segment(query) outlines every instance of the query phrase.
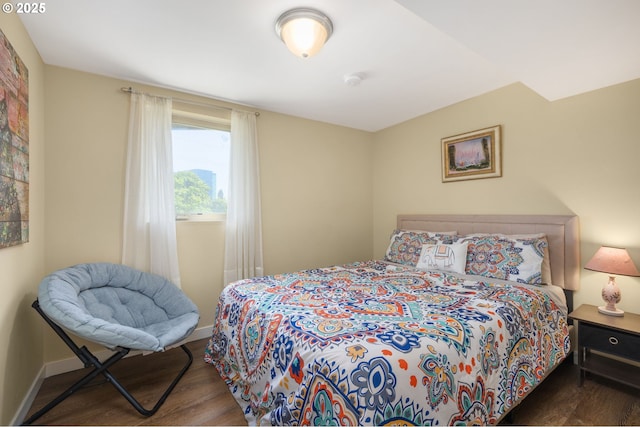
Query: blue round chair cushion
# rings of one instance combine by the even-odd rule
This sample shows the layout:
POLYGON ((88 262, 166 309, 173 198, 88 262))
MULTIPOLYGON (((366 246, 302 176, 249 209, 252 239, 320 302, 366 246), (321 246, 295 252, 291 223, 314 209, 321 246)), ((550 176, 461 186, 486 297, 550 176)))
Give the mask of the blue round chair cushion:
POLYGON ((43 279, 39 287, 38 302, 44 313, 57 324, 76 335, 109 348, 121 347, 147 351, 162 351, 167 347, 180 342, 191 334, 198 324, 199 314, 197 307, 176 285, 161 276, 140 271, 124 265, 107 263, 87 263, 70 267, 54 272, 43 279))

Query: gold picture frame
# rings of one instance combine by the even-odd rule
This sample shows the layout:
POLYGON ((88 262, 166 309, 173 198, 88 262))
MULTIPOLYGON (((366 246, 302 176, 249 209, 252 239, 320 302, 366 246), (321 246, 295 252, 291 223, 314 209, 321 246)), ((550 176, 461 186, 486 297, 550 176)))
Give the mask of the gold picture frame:
POLYGON ((502 177, 501 144, 501 125, 495 126, 448 137, 442 139, 442 182, 447 182, 498 177, 502 177))

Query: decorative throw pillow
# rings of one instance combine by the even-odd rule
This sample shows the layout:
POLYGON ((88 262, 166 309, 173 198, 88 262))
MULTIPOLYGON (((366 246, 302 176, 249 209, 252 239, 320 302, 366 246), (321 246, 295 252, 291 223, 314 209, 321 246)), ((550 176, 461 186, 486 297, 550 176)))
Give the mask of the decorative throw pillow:
POLYGON ((548 244, 544 235, 528 238, 513 237, 506 235, 481 235, 467 236, 461 240, 468 242, 466 270, 467 274, 476 275, 528 284, 542 284, 542 265, 546 248, 548 244))
POLYGON ((385 260, 390 262, 412 266, 416 266, 423 245, 428 244, 436 244, 442 242, 450 242, 457 238, 455 235, 447 235, 425 231, 403 230, 397 229, 391 234, 390 242, 385 255, 385 260))
POLYGON ((546 234, 542 233, 537 233, 533 234, 511 234, 507 235, 503 234, 497 234, 509 239, 528 240, 536 240, 535 246, 538 246, 542 241, 544 246, 543 257, 541 268, 541 284, 552 284, 550 261, 549 247, 547 238, 546 234))
POLYGON ((439 244, 426 244, 422 247, 419 259, 416 266, 418 269, 451 271, 456 273, 465 274, 466 259, 467 255, 468 242, 459 242, 461 243, 439 244))

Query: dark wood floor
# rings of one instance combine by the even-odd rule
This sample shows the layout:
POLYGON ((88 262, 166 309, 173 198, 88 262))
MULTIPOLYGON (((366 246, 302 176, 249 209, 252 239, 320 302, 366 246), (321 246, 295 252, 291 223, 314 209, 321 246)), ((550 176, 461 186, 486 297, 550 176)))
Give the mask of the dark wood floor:
MULTIPOLYGON (((64 425, 167 425, 175 426, 190 425, 246 425, 242 411, 213 367, 205 363, 202 357, 207 340, 200 340, 187 344, 195 356, 193 365, 164 404, 156 414, 148 418, 139 415, 113 387, 102 379, 98 379, 66 400, 39 419, 35 424, 64 425)), ((577 386, 577 368, 569 363, 564 363, 515 410, 509 422, 520 425, 640 425, 640 395, 638 391, 595 378, 588 379, 581 388, 577 386)), ((181 366, 185 356, 179 348, 162 353, 132 357, 119 362, 110 370, 143 405, 151 406, 172 379, 177 370, 166 368, 181 366)), ((30 411, 29 416, 81 377, 86 370, 82 370, 46 378, 30 411)))

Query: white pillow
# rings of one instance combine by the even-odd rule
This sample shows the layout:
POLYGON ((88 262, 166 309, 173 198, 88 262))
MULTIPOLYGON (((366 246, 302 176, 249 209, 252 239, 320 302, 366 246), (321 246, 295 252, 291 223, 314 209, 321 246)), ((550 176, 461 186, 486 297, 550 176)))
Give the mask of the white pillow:
POLYGON ((416 266, 418 269, 427 270, 437 270, 448 271, 465 274, 466 259, 468 242, 460 242, 462 243, 442 244, 426 244, 422 246, 420 257, 416 266))

